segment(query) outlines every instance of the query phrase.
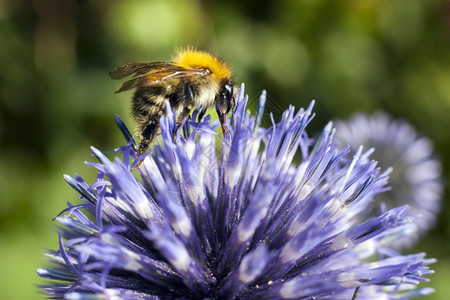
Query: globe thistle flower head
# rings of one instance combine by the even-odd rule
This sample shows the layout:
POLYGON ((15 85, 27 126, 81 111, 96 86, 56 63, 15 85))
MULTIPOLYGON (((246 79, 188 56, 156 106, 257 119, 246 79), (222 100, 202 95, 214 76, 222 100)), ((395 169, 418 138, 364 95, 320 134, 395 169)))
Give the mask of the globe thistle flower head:
POLYGON ((289 108, 278 123, 273 119, 271 128, 260 128, 265 96, 263 92, 256 117, 245 110, 247 100, 241 87, 236 109, 227 125, 230 132, 224 136, 216 132, 219 123, 208 116, 200 123, 188 119, 176 133, 176 117, 168 104, 166 116, 161 117, 161 140, 146 157, 136 158, 131 136, 122 122, 117 121, 129 144, 118 149, 113 160, 99 150, 91 148, 100 163, 88 163, 98 170, 97 181, 90 185, 79 177, 66 176, 66 181, 81 195, 82 205, 69 205, 56 219, 61 225, 58 250, 48 252, 51 267, 38 269, 38 275, 51 281, 41 289, 50 297, 60 299, 330 299, 393 299, 414 297, 430 293, 431 289, 416 289, 417 283, 428 280, 422 276, 432 273, 427 266, 435 260, 425 259, 423 253, 404 256, 388 248, 385 242, 409 233, 411 219, 405 206, 391 209, 372 219, 358 223, 356 216, 367 207, 369 201, 386 187, 387 177, 359 151, 350 162, 345 158, 350 149, 338 147, 333 141, 334 131, 330 122, 315 143, 306 135, 305 128, 312 118, 313 103, 306 109, 289 108), (130 171, 139 159, 145 159, 135 175, 130 171))
POLYGON ((377 113, 369 115, 359 113, 352 116, 347 122, 341 121, 336 123, 337 132, 336 139, 345 144, 350 144, 352 148, 357 149, 361 144, 365 147, 374 149, 373 156, 383 168, 392 167, 389 182, 392 189, 377 196, 365 212, 367 217, 371 217, 380 213, 380 203, 383 207, 390 208, 402 205, 409 205, 412 214, 419 216, 415 221, 418 227, 417 234, 401 241, 401 245, 406 246, 412 245, 417 239, 419 234, 422 234, 434 226, 439 209, 443 190, 441 164, 434 156, 434 151, 431 141, 425 137, 419 137, 414 128, 405 121, 395 120, 383 113, 377 113))

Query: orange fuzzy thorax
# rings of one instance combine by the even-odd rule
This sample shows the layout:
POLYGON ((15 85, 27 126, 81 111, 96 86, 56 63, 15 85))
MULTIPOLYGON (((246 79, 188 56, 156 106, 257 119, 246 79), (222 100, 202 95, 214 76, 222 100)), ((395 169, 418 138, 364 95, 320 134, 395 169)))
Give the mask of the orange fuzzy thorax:
POLYGON ((185 68, 205 68, 209 69, 212 73, 212 75, 219 79, 231 78, 231 70, 223 60, 213 55, 203 51, 196 50, 192 48, 188 48, 186 49, 178 49, 172 61, 178 66, 185 68))

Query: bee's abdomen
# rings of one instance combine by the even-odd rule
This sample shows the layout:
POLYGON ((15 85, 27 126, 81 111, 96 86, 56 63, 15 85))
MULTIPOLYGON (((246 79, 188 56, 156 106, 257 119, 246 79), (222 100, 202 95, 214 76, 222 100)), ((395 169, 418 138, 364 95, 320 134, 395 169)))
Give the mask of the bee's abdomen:
POLYGON ((165 104, 165 94, 163 88, 159 87, 153 87, 151 88, 143 88, 137 89, 134 95, 132 103, 132 113, 137 123, 139 128, 142 129, 149 121, 154 119, 158 119, 164 110, 165 104))
POLYGON ((208 78, 200 78, 196 80, 182 80, 171 82, 167 82, 163 85, 159 86, 145 87, 138 88, 134 95, 132 103, 132 114, 141 130, 151 121, 156 119, 159 120, 160 116, 165 113, 165 101, 169 101, 171 107, 179 113, 184 109, 191 109, 195 107, 199 107, 206 108, 213 105, 215 95, 218 91, 217 86, 213 84, 208 78))

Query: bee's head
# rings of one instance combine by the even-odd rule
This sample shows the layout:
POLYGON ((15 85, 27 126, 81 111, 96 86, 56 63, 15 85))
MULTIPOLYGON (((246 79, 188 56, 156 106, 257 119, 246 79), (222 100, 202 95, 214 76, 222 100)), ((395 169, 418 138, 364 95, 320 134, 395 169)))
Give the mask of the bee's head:
POLYGON ((226 80, 222 82, 219 93, 216 95, 215 100, 216 105, 219 107, 222 113, 228 113, 231 109, 233 105, 234 101, 233 84, 231 80, 226 80))

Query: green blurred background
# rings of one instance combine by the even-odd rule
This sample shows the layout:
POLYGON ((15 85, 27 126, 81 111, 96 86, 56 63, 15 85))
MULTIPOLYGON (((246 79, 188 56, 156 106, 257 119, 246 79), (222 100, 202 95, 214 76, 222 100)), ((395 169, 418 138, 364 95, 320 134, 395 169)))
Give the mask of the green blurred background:
MULTIPOLYGON (((192 45, 219 55, 233 67, 237 82, 245 82, 253 106, 262 89, 267 89, 269 98, 268 107, 277 117, 290 103, 300 108, 315 99, 317 116, 309 127, 308 133, 315 133, 331 119, 346 118, 353 112, 383 110, 409 121, 423 134, 431 138, 443 162, 446 184, 450 168, 450 0, 344 0, 340 1, 300 0, 217 1, 207 0, 132 0, 122 1, 100 0, 0 0, 0 267, 0 294, 2 299, 41 299, 35 285, 41 281, 35 274, 35 269, 43 265, 44 248, 57 248, 57 239, 51 219, 66 207, 66 201, 77 202, 75 193, 64 181, 61 175, 78 173, 90 183, 95 179, 95 170, 84 165, 83 161, 92 161, 90 145, 106 150, 123 144, 122 136, 115 126, 113 114, 118 113, 132 127, 129 111, 131 93, 114 94, 121 84, 110 79, 108 73, 112 68, 125 63, 168 60, 175 47, 192 45)), ((446 299, 450 293, 450 221, 450 212, 445 203, 437 225, 412 251, 425 251, 439 262, 431 266, 436 272, 431 282, 420 285, 433 287, 438 291, 426 299, 446 299)), ((450 200, 447 191, 444 202, 450 200)))

